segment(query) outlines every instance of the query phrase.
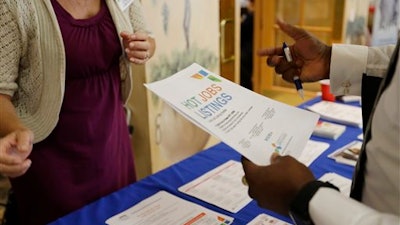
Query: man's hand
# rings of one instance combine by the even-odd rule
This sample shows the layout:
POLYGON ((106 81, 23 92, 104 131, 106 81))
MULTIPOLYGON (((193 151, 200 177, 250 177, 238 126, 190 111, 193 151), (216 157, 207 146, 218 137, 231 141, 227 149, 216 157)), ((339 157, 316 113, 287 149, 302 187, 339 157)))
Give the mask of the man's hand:
POLYGON ((280 156, 274 153, 271 157, 271 164, 267 166, 258 166, 242 156, 242 163, 245 174, 245 177, 249 188, 248 192, 250 197, 256 200, 259 206, 265 208, 269 209, 284 215, 288 215, 290 204, 296 195, 305 184, 315 179, 311 171, 306 166, 290 156, 280 156))
POLYGON ((258 55, 263 56, 267 56, 267 65, 275 68, 276 73, 281 74, 283 79, 289 82, 293 82, 293 77, 298 75, 302 82, 314 82, 320 80, 329 78, 330 63, 331 55, 331 47, 323 43, 306 31, 297 27, 286 23, 280 20, 276 20, 278 25, 282 31, 294 40, 294 44, 289 47, 292 55, 293 61, 290 63, 284 60, 282 46, 263 49, 258 51, 258 55))

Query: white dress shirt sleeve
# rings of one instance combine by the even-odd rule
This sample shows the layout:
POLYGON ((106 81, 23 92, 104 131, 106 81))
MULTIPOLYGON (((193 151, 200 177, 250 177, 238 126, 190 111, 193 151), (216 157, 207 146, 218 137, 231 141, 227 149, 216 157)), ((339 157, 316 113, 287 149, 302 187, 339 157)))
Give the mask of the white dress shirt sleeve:
POLYGON ((366 206, 357 201, 350 198, 333 189, 322 187, 315 194, 309 203, 309 212, 314 224, 319 225, 319 224, 340 225, 346 224, 347 225, 387 225, 399 225, 399 217, 393 215, 381 213, 366 206))
POLYGON ((370 76, 381 77, 385 74, 389 64, 390 58, 396 46, 392 45, 377 47, 370 47, 359 45, 335 44, 332 47, 332 51, 330 69, 330 81, 331 91, 335 96, 346 95, 354 95, 361 96, 361 82, 363 74, 370 76))
POLYGON ((336 44, 332 46, 332 50, 330 72, 330 79, 331 91, 335 96, 344 95, 354 95, 361 96, 361 80, 362 76, 366 71, 368 56, 368 47, 359 45, 354 45, 336 44))
MULTIPOLYGON (((388 139, 377 138, 378 146, 389 146, 382 148, 391 153, 389 155, 381 149, 374 147, 370 153, 375 153, 378 155, 371 155, 370 160, 382 160, 378 163, 374 162, 367 166, 370 176, 376 175, 372 178, 367 176, 366 187, 363 198, 368 204, 363 204, 348 197, 333 189, 322 187, 315 193, 309 203, 309 212, 314 224, 344 225, 357 225, 361 224, 366 225, 400 225, 400 218, 398 214, 398 186, 394 185, 390 186, 386 184, 392 182, 398 185, 398 173, 393 171, 399 171, 398 160, 399 152, 399 143, 397 138, 388 139), (370 179, 376 180, 380 185, 372 186, 370 179), (371 198, 369 193, 374 193, 381 198, 371 198), (366 205, 374 205, 374 208, 380 208, 380 211, 376 210, 366 205), (381 211, 389 212, 393 211, 393 214, 383 213, 379 212, 381 211), (383 207, 381 202, 388 203, 383 207), (386 191, 386 186, 392 187, 386 191), (376 200, 373 203, 371 199, 376 200), (385 184, 382 189, 382 184, 385 184)), ((361 82, 363 74, 369 76, 382 77, 386 72, 395 46, 378 47, 374 47, 343 45, 334 45, 332 49, 331 68, 331 72, 330 76, 332 93, 339 95, 347 94, 360 95, 361 91, 361 82)), ((399 80, 398 74, 393 79, 391 84, 381 97, 382 104, 377 107, 374 120, 383 126, 381 130, 374 131, 380 127, 375 124, 372 128, 375 134, 370 142, 374 143, 378 133, 386 134, 384 129, 390 129, 394 136, 398 134, 398 122, 394 122, 397 126, 387 126, 397 120, 399 120, 398 111, 398 90, 399 80)))

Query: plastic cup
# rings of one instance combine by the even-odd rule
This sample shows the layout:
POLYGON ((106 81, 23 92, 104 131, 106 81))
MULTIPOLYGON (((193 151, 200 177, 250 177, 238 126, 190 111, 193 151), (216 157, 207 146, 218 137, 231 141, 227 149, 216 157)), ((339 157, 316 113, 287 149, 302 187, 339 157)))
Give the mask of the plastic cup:
POLYGON ((321 80, 320 82, 321 86, 322 98, 322 100, 329 101, 335 101, 335 97, 330 91, 330 81, 328 80, 321 80))

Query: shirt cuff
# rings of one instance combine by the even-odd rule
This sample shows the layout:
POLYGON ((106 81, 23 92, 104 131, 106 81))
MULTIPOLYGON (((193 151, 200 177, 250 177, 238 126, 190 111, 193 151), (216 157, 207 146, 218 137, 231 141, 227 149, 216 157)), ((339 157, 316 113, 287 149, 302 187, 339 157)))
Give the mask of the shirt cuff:
POLYGON ((309 204, 309 212, 312 219, 315 224, 337 224, 341 225, 346 224, 392 224, 383 222, 382 218, 376 217, 377 212, 370 208, 364 205, 357 201, 346 196, 341 193, 329 188, 320 188, 315 194, 311 200, 309 204))
POLYGON ((303 224, 313 224, 310 216, 309 209, 309 204, 315 193, 322 187, 324 187, 334 189, 338 191, 339 189, 335 186, 328 182, 323 182, 318 180, 314 180, 306 184, 297 194, 290 206, 290 211, 289 213, 293 220, 301 220, 302 225, 303 224))
POLYGON ((360 96, 361 92, 361 82, 362 76, 366 71, 368 55, 368 46, 358 45, 334 44, 332 47, 332 51, 330 69, 330 79, 331 91, 334 95, 338 96, 343 95, 356 95, 360 96))

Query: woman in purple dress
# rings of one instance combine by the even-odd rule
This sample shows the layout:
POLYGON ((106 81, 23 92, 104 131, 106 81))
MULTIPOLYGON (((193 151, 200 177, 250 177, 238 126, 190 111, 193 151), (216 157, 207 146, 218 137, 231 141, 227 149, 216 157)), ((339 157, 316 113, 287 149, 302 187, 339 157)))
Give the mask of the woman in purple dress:
POLYGON ((135 171, 124 106, 130 94, 131 80, 130 67, 132 63, 143 64, 154 54, 155 42, 145 25, 139 1, 105 0, 52 0, 30 1, 0 0, 0 90, 0 173, 10 178, 13 192, 12 207, 7 208, 6 217, 7 224, 39 225, 46 224, 101 197, 136 181, 135 171))

